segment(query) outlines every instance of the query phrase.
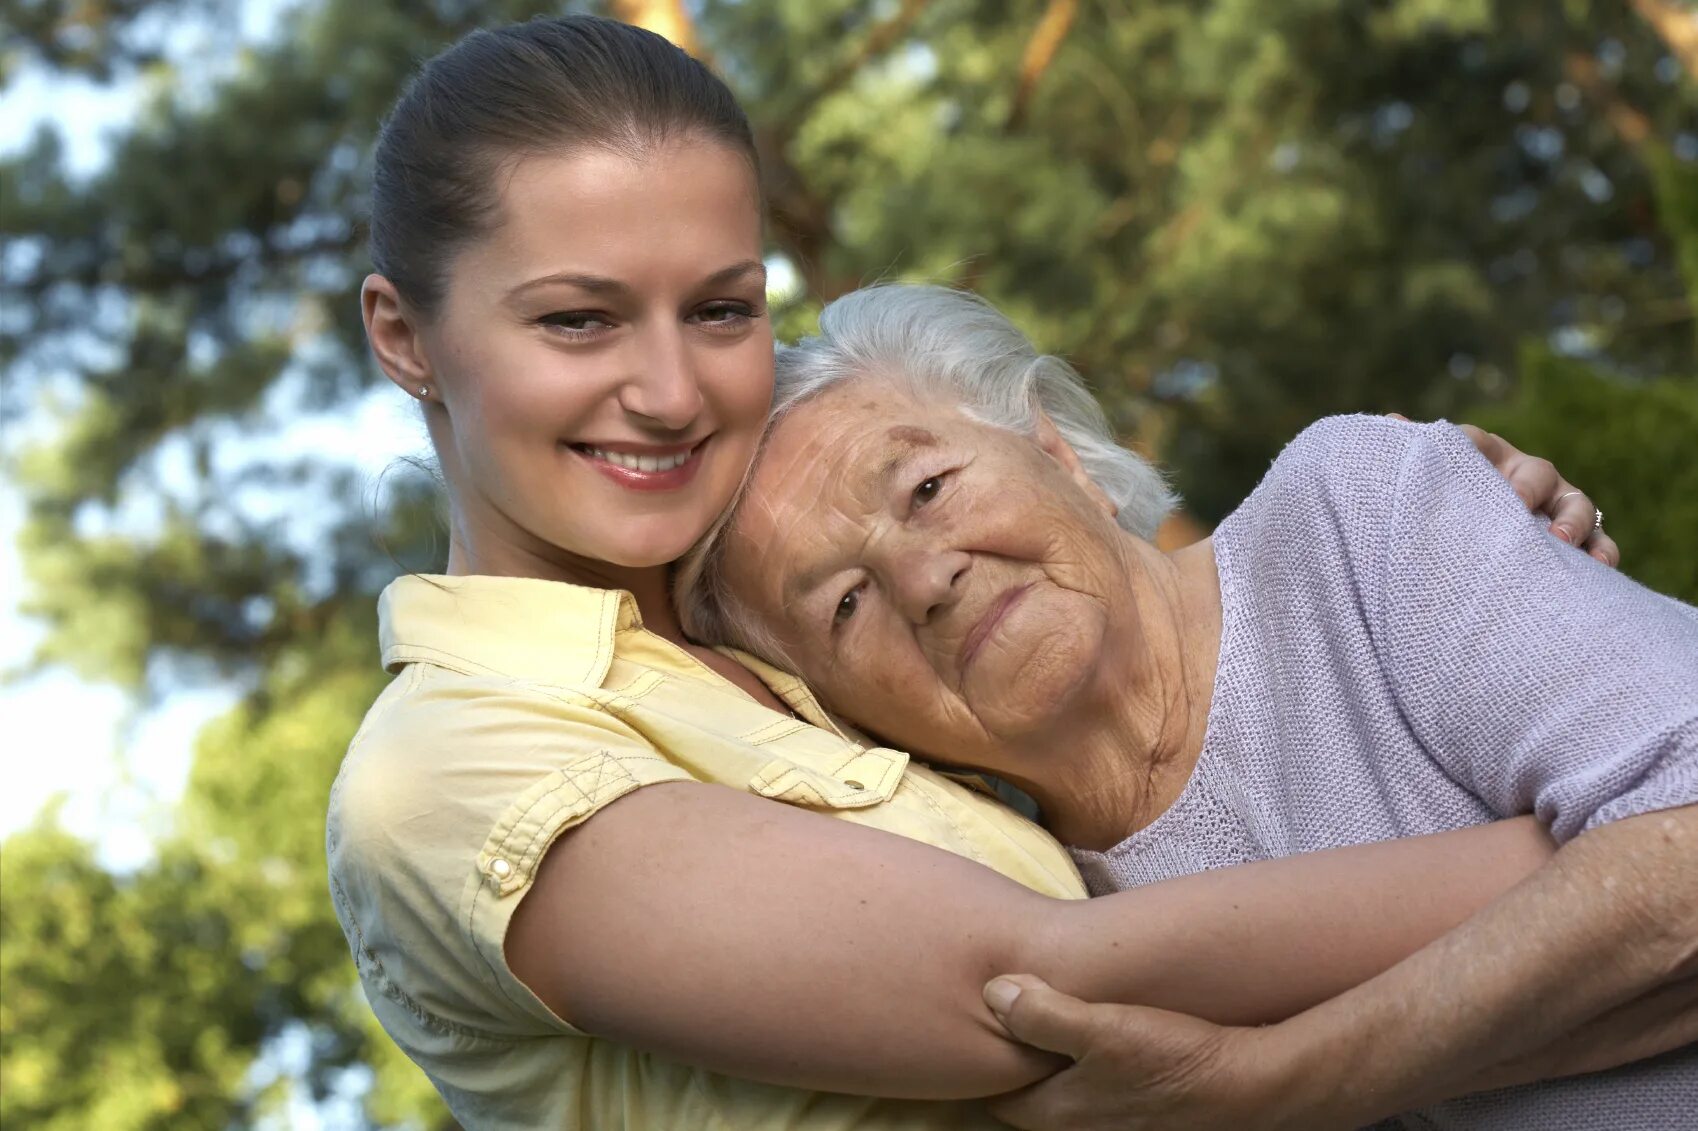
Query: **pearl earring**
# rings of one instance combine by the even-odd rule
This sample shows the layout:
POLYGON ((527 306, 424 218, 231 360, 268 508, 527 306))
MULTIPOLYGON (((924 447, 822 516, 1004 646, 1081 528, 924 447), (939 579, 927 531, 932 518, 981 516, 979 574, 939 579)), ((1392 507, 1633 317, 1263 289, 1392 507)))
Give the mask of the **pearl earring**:
POLYGON ((418 396, 422 399, 428 399, 430 392, 429 386, 421 386, 418 392, 418 396))

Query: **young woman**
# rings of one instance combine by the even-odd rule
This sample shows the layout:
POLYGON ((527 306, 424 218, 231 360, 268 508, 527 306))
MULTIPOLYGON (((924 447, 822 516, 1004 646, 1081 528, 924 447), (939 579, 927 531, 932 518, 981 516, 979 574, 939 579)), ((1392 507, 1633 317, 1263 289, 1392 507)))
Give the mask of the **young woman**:
MULTIPOLYGON (((1065 853, 1044 833, 989 797, 836 726, 797 679, 687 641, 667 596, 669 566, 716 521, 745 475, 769 406, 773 347, 765 312, 761 198, 750 128, 725 86, 663 39, 606 20, 573 16, 474 34, 428 64, 396 105, 377 147, 364 318, 378 364, 422 407, 448 488, 452 535, 446 576, 400 578, 381 598, 383 663, 396 673, 355 739, 331 797, 327 841, 336 906, 373 1010, 469 1128, 966 1128, 988 1119, 974 1100, 1043 1079, 1064 1061, 1011 1041, 979 1000, 986 978, 1013 969, 1049 976, 1096 1000, 1146 1003, 1241 1023, 1282 1017, 1361 982, 1459 923, 1543 862, 1550 845, 1531 821, 1227 870, 1090 901, 1065 853)), ((1553 475, 1536 476, 1547 499, 1569 490, 1553 475)))

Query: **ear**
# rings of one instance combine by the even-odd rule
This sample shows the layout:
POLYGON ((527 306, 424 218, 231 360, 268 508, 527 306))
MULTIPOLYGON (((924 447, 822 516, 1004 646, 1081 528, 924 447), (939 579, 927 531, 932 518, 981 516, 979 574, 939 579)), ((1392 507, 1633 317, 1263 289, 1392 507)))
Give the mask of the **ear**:
POLYGON ((385 277, 375 273, 367 276, 362 285, 361 295, 362 313, 369 344, 380 366, 389 378, 410 396, 421 399, 421 389, 429 389, 439 397, 439 391, 433 389, 433 373, 420 336, 420 318, 404 301, 392 282, 385 277))
POLYGON ((1035 437, 1040 448, 1060 465, 1081 488, 1112 518, 1118 515, 1118 507, 1087 473, 1075 449, 1061 434, 1049 416, 1038 409, 1035 437))

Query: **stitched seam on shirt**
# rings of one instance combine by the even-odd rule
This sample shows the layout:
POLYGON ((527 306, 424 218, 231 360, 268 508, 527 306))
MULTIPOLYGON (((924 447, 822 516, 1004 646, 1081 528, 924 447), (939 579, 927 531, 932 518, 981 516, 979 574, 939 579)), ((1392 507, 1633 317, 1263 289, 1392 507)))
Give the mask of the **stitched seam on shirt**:
POLYGON ((921 799, 951 830, 966 849, 966 853, 973 859, 989 867, 991 866, 979 852, 973 841, 955 821, 937 802, 930 794, 930 791, 916 784, 915 789, 921 799))
MULTIPOLYGON (((588 766, 568 776, 563 770, 561 785, 548 791, 516 817, 513 823, 518 824, 531 818, 546 800, 557 801, 555 808, 543 819, 521 854, 527 875, 537 866, 532 855, 538 851, 538 842, 560 832, 554 826, 561 813, 578 801, 590 801, 599 793, 607 765, 617 761, 606 749, 599 751, 595 764, 596 784, 594 792, 586 793, 577 779, 588 771, 588 766), (562 799, 558 796, 568 784, 578 791, 578 797, 562 799)), ((468 910, 466 930, 498 989, 513 1007, 530 1016, 528 1004, 516 1000, 490 957, 479 943, 475 927, 479 903, 489 891, 489 883, 480 880, 468 910)), ((630 781, 634 789, 644 783, 628 769, 620 764, 619 769, 630 781)), ((502 966, 506 966, 502 939, 502 966)), ((594 812, 594 805, 586 812, 594 812)))
POLYGON ((616 627, 619 608, 615 597, 614 616, 607 616, 605 602, 598 626, 595 660, 597 667, 603 667, 604 655, 610 663, 613 652, 612 643, 609 637, 616 627))
MULTIPOLYGON (((480 878, 468 909, 467 919, 464 928, 467 936, 472 942, 474 950, 483 961, 494 983, 504 999, 512 1006, 528 1016, 530 1011, 509 992, 502 976, 478 939, 476 925, 479 902, 486 895, 489 885, 480 878)), ((504 952, 505 941, 504 937, 497 942, 503 954, 502 965, 506 966, 504 952)))
MULTIPOLYGON (((552 826, 563 811, 570 809, 577 801, 586 804, 585 815, 594 810, 609 764, 615 762, 614 755, 603 749, 593 764, 595 779, 593 790, 586 791, 580 781, 590 770, 592 766, 583 766, 570 772, 562 771, 561 787, 551 790, 525 811, 524 818, 530 818, 546 799, 556 801, 555 808, 539 821, 539 826, 524 849, 523 856, 528 871, 534 868, 536 855, 540 854, 539 842, 553 834, 552 826), (568 785, 577 790, 577 797, 562 799, 558 797, 562 787, 568 785)), ((619 769, 634 785, 638 784, 635 774, 620 764, 619 769)))
POLYGON ((385 997, 406 1009, 418 1022, 438 1032, 448 1032, 484 1040, 499 1041, 505 1040, 499 1035, 439 1017, 425 1009, 389 976, 381 961, 366 941, 364 934, 352 912, 351 903, 338 879, 332 874, 330 881, 334 903, 343 911, 343 920, 352 931, 354 945, 376 976, 379 990, 385 997))
POLYGON ((809 724, 793 719, 779 719, 762 725, 743 736, 741 740, 752 745, 763 745, 798 732, 806 728, 809 724))
MULTIPOLYGON (((409 664, 432 663, 431 657, 438 657, 459 662, 476 672, 510 678, 507 673, 494 669, 448 650, 434 646, 416 645, 402 646, 402 650, 419 653, 421 657, 402 661, 409 664)), ((440 667, 448 667, 443 664, 434 664, 440 667)))
POLYGON ((617 715, 632 709, 644 698, 664 685, 667 678, 659 673, 650 671, 640 675, 618 691, 602 690, 594 694, 606 710, 617 715))

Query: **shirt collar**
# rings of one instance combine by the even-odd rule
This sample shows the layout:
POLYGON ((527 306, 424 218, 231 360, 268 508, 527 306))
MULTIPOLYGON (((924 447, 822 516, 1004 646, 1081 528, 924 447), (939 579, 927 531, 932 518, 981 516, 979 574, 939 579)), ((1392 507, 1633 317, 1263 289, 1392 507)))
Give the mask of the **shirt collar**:
POLYGON ((410 574, 394 580, 378 600, 383 665, 392 672, 411 662, 425 662, 460 672, 482 672, 553 685, 599 687, 605 679, 614 654, 615 634, 642 626, 634 599, 629 593, 531 578, 410 574))

